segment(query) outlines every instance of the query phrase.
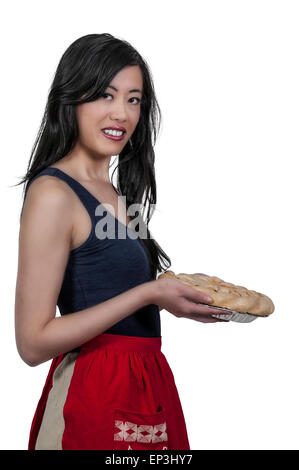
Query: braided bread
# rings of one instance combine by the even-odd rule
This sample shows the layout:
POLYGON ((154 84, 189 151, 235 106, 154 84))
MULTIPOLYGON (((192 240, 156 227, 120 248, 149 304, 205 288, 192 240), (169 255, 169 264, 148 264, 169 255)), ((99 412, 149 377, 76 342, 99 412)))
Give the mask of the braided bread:
MULTIPOLYGON (((209 305, 220 307, 224 309, 228 309, 237 313, 243 313, 251 315, 265 317, 273 313, 275 308, 271 299, 267 296, 253 290, 249 290, 245 287, 226 282, 223 280, 215 276, 210 276, 200 273, 189 274, 183 273, 176 274, 171 270, 159 275, 157 279, 168 278, 175 279, 200 291, 210 296, 213 300, 209 305)), ((242 316, 237 321, 241 321, 242 316)), ((247 321, 251 320, 243 320, 247 321)))

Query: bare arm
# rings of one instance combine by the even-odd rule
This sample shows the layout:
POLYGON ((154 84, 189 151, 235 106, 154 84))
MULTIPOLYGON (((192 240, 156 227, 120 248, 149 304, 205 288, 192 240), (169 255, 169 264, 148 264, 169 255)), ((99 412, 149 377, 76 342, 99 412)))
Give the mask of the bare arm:
POLYGON ((73 313, 61 317, 57 317, 51 320, 40 329, 31 341, 31 356, 26 357, 26 362, 30 365, 34 366, 46 361, 58 355, 66 352, 83 344, 112 326, 138 309, 150 303, 147 299, 149 294, 144 283, 95 306, 73 313))
POLYGON ((35 366, 77 347, 83 344, 112 326, 135 311, 152 302, 152 285, 155 281, 144 283, 106 301, 89 308, 60 317, 55 317, 56 305, 69 255, 73 227, 70 207, 71 203, 70 197, 58 181, 42 176, 30 185, 24 206, 21 222, 19 237, 19 253, 15 303, 15 327, 17 348, 22 359, 30 366, 35 366))

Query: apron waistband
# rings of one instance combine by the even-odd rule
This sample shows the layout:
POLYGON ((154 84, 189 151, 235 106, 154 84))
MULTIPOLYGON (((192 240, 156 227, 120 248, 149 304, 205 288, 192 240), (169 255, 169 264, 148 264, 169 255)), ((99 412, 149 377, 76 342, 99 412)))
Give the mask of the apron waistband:
POLYGON ((148 352, 153 353, 161 351, 162 340, 162 336, 156 337, 145 337, 129 336, 116 334, 112 334, 102 333, 81 346, 81 351, 91 351, 102 348, 109 349, 116 351, 136 351, 146 353, 148 352))

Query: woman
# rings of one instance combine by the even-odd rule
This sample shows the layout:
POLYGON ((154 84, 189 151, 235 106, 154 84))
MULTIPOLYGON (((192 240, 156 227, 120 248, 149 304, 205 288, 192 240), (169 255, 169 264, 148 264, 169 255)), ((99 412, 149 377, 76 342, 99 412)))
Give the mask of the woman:
POLYGON ((21 215, 15 311, 16 343, 21 358, 31 367, 53 359, 31 426, 28 449, 133 449, 190 449, 184 416, 172 371, 161 349, 160 310, 165 309, 176 316, 192 318, 204 322, 220 321, 210 315, 218 310, 203 305, 211 299, 176 280, 156 279, 157 273, 170 266, 170 260, 151 236, 148 227, 150 217, 148 208, 145 224, 126 215, 133 204, 155 205, 156 189, 153 146, 156 139, 158 106, 149 69, 139 53, 128 43, 109 34, 90 34, 76 40, 63 54, 54 77, 41 127, 32 152, 27 173, 21 183, 27 182, 21 215), (113 154, 119 157, 117 190, 111 183, 109 173, 110 161, 113 154), (62 316, 55 317, 57 304, 62 316), (142 236, 138 236, 137 226, 143 229, 142 236))

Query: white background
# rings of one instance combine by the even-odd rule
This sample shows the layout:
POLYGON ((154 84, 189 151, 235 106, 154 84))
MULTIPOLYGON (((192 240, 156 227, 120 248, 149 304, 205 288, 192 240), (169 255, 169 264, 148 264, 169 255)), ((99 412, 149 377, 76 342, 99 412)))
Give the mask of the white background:
POLYGON ((165 310, 161 311, 162 349, 173 371, 185 415, 191 449, 298 449, 298 351, 298 176, 299 72, 298 66, 299 22, 298 1, 212 1, 90 1, 28 1, 1 2, 1 19, 1 140, 1 294, 2 304, 1 339, 1 449, 27 449, 30 426, 51 362, 32 368, 25 364, 17 353, 14 332, 14 300, 17 269, 19 219, 23 186, 14 186, 26 172, 29 157, 45 106, 48 91, 61 55, 74 40, 86 34, 108 32, 131 43, 150 64, 163 121, 156 148, 157 207, 149 227, 157 241, 171 258, 173 272, 203 272, 266 294, 272 298, 276 308, 272 316, 248 324, 228 323, 205 324, 187 319, 178 319, 165 310))

